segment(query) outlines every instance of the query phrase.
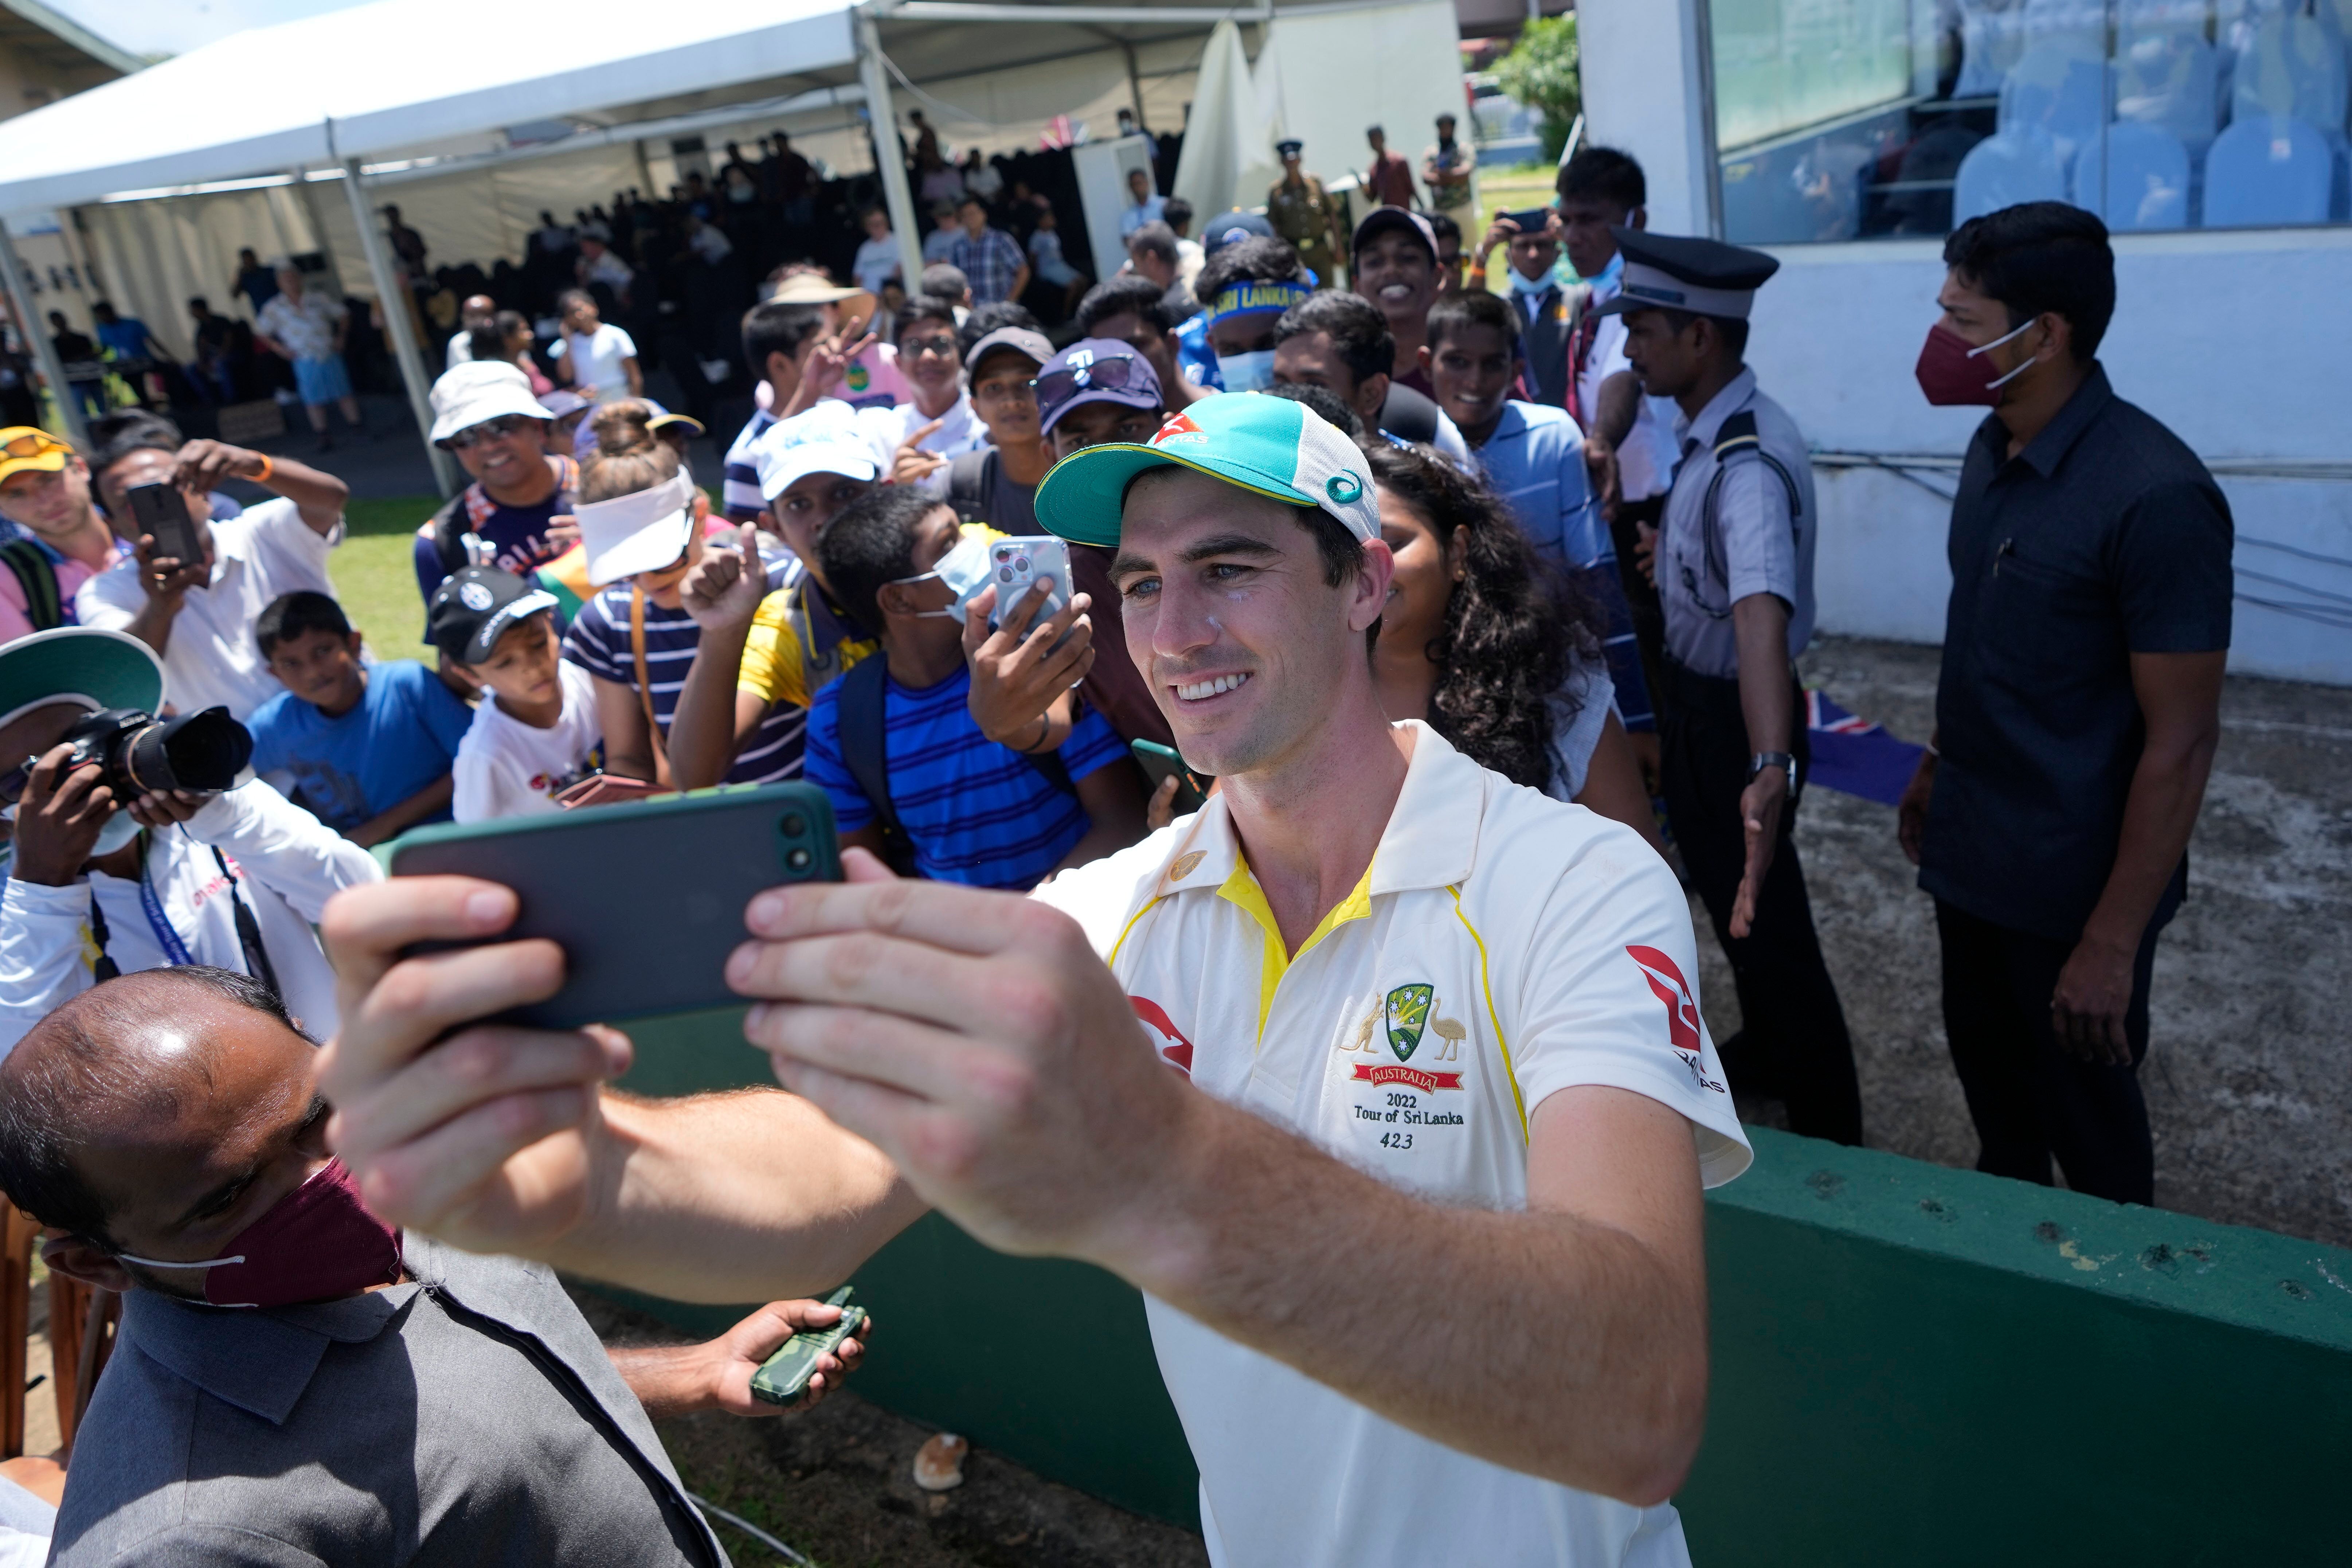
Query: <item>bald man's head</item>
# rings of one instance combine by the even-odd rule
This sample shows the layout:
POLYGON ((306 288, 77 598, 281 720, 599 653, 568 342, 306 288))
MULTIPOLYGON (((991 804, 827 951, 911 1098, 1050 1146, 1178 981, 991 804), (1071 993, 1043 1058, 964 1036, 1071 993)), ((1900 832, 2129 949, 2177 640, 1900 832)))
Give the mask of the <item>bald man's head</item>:
POLYGON ((498 311, 497 302, 489 296, 478 294, 465 298, 460 306, 460 322, 469 327, 491 322, 498 311))
POLYGON ((142 1234, 172 1218, 218 1161, 236 1162, 310 1112, 310 1042, 273 992, 247 975, 205 965, 140 972, 100 984, 61 1005, 33 1027, 0 1065, 0 1190, 41 1222, 108 1247, 138 1253, 142 1246, 121 1234, 125 1224, 142 1234))

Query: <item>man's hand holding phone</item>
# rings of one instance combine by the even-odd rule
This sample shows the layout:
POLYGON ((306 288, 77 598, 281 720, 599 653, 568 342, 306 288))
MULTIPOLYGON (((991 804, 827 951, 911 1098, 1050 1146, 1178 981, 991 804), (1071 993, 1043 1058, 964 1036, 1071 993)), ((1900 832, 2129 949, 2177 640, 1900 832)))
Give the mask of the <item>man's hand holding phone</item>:
POLYGON ((1077 594, 1056 614, 1035 620, 1056 586, 1051 578, 1039 578, 1013 607, 1010 625, 1029 626, 1025 635, 989 626, 998 590, 992 584, 968 602, 962 643, 971 674, 970 709, 975 721, 991 740, 1016 750, 1039 751, 1055 726, 1050 709, 1089 673, 1094 660, 1089 595, 1077 594), (1047 721, 1041 734, 1040 718, 1047 721))

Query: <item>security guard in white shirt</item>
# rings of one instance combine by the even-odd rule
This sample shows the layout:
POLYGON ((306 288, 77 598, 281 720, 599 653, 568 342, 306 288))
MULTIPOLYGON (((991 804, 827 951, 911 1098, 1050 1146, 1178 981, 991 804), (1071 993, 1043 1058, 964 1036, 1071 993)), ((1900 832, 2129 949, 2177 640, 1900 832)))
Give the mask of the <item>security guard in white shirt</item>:
POLYGON ((1648 568, 1663 601, 1666 660, 1659 705, 1664 791, 1674 836, 1735 973, 1744 1028, 1724 1046, 1727 1068, 1741 1089, 1784 1100, 1793 1131, 1851 1144, 1862 1142, 1861 1100, 1840 1001, 1820 950, 1791 829, 1807 760, 1802 701, 1792 662, 1812 635, 1818 516, 1807 447, 1800 430, 1742 362, 1754 292, 1780 266, 1769 255, 1709 239, 1661 236, 1620 226, 1612 230, 1625 258, 1621 292, 1598 309, 1626 318, 1625 353, 1646 395, 1675 399, 1681 458, 1660 531, 1643 531, 1655 546, 1648 568))
MULTIPOLYGON (((1071 540, 1111 547, 1126 639, 1188 760, 1223 781, 1208 805, 1128 851, 1065 874, 1033 898, 894 879, 853 850, 845 884, 797 884, 754 899, 730 984, 760 1001, 745 1027, 796 1095, 739 1099, 815 1106, 883 1151, 921 1196, 993 1247, 1092 1260, 1145 1289, 1160 1362, 1200 1464, 1210 1560, 1239 1568, 1424 1563, 1681 1568, 1689 1559, 1671 1499, 1698 1442, 1706 1393, 1703 1185, 1734 1177, 1750 1159, 1697 1007, 1688 908, 1666 867, 1630 829, 1484 772, 1427 725, 1385 719, 1366 655, 1393 575, 1377 496, 1360 449, 1298 403, 1231 393, 1175 414, 1150 443, 1097 446, 1063 461, 1038 490, 1039 519, 1071 540)), ((475 949, 472 983, 436 961, 362 998, 388 956, 486 889, 451 878, 349 894, 328 922, 353 992, 324 1074, 345 1154, 386 1219, 453 1221, 468 1246, 553 1247, 590 1273, 627 1265, 628 1218, 583 1195, 605 1135, 593 1117, 577 1122, 584 1160, 539 1162, 496 1141, 505 1119, 459 1114, 422 1043, 528 989, 520 950, 475 949), (431 1123, 435 1168, 497 1173, 418 1186, 403 1177, 431 1123)), ((783 1255, 789 1219, 746 1223, 735 1194, 807 1187, 761 1150, 782 1139, 706 1140, 696 1173, 629 1185, 709 1256, 664 1288, 712 1291, 736 1258, 783 1255)), ((556 1040, 501 1030, 543 1089, 556 1040)))

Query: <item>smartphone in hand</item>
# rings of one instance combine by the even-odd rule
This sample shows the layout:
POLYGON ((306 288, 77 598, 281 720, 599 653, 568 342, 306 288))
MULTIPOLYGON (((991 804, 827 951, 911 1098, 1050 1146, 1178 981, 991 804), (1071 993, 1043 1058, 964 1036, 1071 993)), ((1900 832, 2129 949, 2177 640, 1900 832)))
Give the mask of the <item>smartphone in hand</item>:
POLYGON ((1024 636, 1034 621, 1058 613, 1069 603, 1069 558, 1066 542, 1051 535, 1013 537, 995 542, 991 547, 992 579, 998 592, 992 620, 1000 628, 1024 636), (1040 578, 1051 578, 1054 586, 1036 616, 1013 626, 1007 618, 1040 578))
POLYGON ((154 538, 153 557, 171 558, 185 565, 200 563, 204 557, 203 545, 183 494, 177 486, 165 482, 131 487, 125 492, 138 532, 154 538))
POLYGON ((1496 216, 1510 219, 1522 235, 1544 233, 1548 229, 1553 208, 1539 206, 1535 208, 1506 211, 1496 216))
POLYGON ((1154 794, 1172 775, 1180 780, 1173 803, 1174 815, 1182 816, 1197 811, 1205 804, 1207 778, 1191 772, 1177 751, 1146 739, 1130 742, 1130 751, 1146 773, 1154 794))

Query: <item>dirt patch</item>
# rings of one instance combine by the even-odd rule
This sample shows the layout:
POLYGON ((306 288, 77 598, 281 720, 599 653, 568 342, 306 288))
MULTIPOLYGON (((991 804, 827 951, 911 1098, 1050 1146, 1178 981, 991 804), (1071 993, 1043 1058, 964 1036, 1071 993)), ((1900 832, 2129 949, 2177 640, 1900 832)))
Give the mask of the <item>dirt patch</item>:
MULTIPOLYGON (((1003 1457, 976 1446, 964 1462, 964 1485, 946 1493, 924 1493, 912 1483, 913 1455, 936 1430, 902 1418, 857 1397, 854 1383, 808 1412, 754 1421, 715 1413, 663 1423, 659 1434, 690 1491, 751 1521, 825 1568, 1186 1568, 1207 1563, 1201 1538, 1189 1531, 1132 1514, 1038 1476, 1003 1457)), ((572 1297, 605 1343, 616 1345, 681 1343, 681 1336, 650 1318, 576 1289, 572 1297)), ((743 1532, 719 1522, 719 1534, 740 1568, 787 1562, 743 1532)))

